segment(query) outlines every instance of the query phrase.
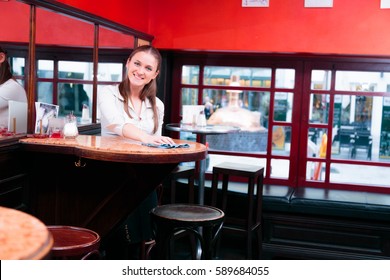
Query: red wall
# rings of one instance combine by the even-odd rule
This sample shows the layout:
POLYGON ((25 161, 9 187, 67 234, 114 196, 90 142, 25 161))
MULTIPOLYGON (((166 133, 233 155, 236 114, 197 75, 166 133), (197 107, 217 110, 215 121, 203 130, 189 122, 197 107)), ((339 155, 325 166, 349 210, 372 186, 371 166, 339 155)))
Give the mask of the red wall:
POLYGON ((188 0, 171 0, 167 1, 155 0, 141 1, 111 0, 109 6, 95 5, 96 0, 61 0, 61 1, 100 15, 156 36, 153 44, 159 48, 170 49, 223 50, 269 52, 347 54, 390 55, 390 38, 387 34, 387 30, 390 25, 390 9, 380 9, 380 0, 334 0, 334 8, 304 8, 304 0, 270 0, 270 8, 241 8, 241 0, 214 0, 210 1, 188 0), (145 14, 149 22, 145 22, 145 14))
POLYGON ((380 0, 334 0, 334 8, 304 8, 304 0, 270 0, 270 8, 241 8, 241 0, 186 1, 176 0, 165 1, 152 0, 150 16, 150 32, 156 37, 155 44, 161 48, 187 49, 226 50, 238 50, 268 52, 332 53, 345 54, 365 54, 390 55, 390 38, 387 34, 390 23, 390 9, 380 9, 380 0))
POLYGON ((0 41, 19 42, 29 42, 29 21, 30 15, 29 6, 19 2, 14 1, 10 2, 0 2, 0 41))
MULTIPOLYGON (((149 8, 149 4, 150 0, 112 0, 108 1, 96 0, 61 0, 57 1, 74 7, 105 18, 127 26, 142 32, 146 33, 151 34, 148 30, 149 17, 148 16, 149 8)), ((167 2, 163 1, 159 0, 162 2, 167 2)))
MULTIPOLYGON (((291 53, 361 54, 366 55, 390 55, 390 37, 387 33, 390 25, 390 9, 380 9, 380 0, 334 0, 334 8, 303 8, 304 0, 270 0, 270 8, 241 8, 241 0, 214 0, 210 1, 188 0, 171 0, 167 1, 155 0, 145 0, 141 1, 127 0, 98 1, 94 0, 59 0, 61 2, 150 34, 155 36, 154 45, 159 48, 168 49, 222 50, 291 53)), ((24 24, 14 20, 15 16, 11 14, 5 14, 1 7, 9 2, 0 3, 0 23, 2 18, 16 24, 24 24)), ((8 31, 9 37, 1 30, 0 40, 11 41, 3 38, 15 38, 15 30, 8 31)))

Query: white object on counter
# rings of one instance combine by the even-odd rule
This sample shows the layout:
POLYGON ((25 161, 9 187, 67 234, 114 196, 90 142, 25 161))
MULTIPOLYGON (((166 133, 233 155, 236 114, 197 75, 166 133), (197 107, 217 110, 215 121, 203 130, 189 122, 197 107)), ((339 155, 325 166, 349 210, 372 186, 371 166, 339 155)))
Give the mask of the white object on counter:
POLYGON ((78 135, 77 120, 75 116, 74 115, 70 115, 66 117, 66 122, 63 129, 63 134, 65 138, 76 138, 78 135))

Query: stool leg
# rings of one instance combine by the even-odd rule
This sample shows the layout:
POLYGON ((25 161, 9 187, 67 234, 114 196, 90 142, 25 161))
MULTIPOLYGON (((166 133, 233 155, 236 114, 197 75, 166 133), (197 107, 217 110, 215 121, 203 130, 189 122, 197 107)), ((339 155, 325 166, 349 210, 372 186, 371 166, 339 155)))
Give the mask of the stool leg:
POLYGON ((222 211, 226 211, 227 204, 228 188, 229 175, 227 174, 223 174, 222 194, 222 211))
POLYGON ((188 179, 188 200, 190 204, 194 203, 194 174, 191 174, 189 178, 188 179))
POLYGON ((170 203, 175 203, 176 191, 176 177, 175 179, 173 175, 171 179, 170 190, 170 203))
POLYGON ((96 256, 96 259, 101 259, 101 256, 99 251, 97 250, 93 250, 95 251, 92 251, 88 253, 80 259, 83 260, 87 260, 91 258, 91 256, 96 256))
POLYGON ((256 232, 257 242, 256 255, 256 259, 260 259, 262 254, 262 232, 263 228, 262 223, 262 211, 263 191, 263 180, 264 176, 262 172, 257 178, 257 189, 256 210, 256 227, 257 225, 256 232))
POLYGON ((156 243, 155 247, 156 251, 156 255, 157 259, 161 260, 165 259, 169 259, 170 255, 171 243, 170 237, 169 239, 171 229, 169 228, 165 228, 165 226, 157 224, 155 238, 156 243))
POLYGON ((219 174, 217 172, 213 171, 212 182, 212 187, 211 202, 211 206, 213 206, 215 207, 217 202, 217 198, 218 180, 219 174))
POLYGON ((254 178, 249 178, 248 185, 248 211, 247 218, 246 233, 247 253, 247 257, 248 259, 252 259, 252 236, 253 236, 252 232, 253 228, 252 229, 253 223, 253 214, 254 194, 254 178))
POLYGON ((210 226, 207 226, 203 227, 203 242, 202 255, 202 259, 207 260, 211 260, 213 255, 213 249, 212 242, 213 238, 212 233, 212 227, 210 226))

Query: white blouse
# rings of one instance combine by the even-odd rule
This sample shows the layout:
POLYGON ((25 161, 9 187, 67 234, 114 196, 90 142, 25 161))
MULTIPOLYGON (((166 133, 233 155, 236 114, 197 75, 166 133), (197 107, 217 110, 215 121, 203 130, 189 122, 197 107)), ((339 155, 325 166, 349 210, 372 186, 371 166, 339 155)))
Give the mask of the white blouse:
MULTIPOLYGON (((102 136, 107 135, 116 135, 123 136, 122 130, 124 125, 127 123, 133 124, 133 125, 151 135, 153 135, 154 123, 153 109, 148 99, 142 102, 141 113, 139 117, 136 113, 130 101, 128 105, 129 111, 131 118, 127 115, 124 109, 124 100, 119 91, 119 85, 109 85, 104 87, 103 87, 98 96, 98 106, 100 111, 101 133, 102 136)), ((156 97, 156 103, 158 115, 158 128, 154 135, 161 135, 164 115, 164 104, 160 99, 156 97)))
POLYGON ((8 101, 12 100, 14 101, 27 102, 27 98, 25 90, 18 82, 11 78, 2 84, 0 86, 0 125, 4 125, 8 124, 8 101))

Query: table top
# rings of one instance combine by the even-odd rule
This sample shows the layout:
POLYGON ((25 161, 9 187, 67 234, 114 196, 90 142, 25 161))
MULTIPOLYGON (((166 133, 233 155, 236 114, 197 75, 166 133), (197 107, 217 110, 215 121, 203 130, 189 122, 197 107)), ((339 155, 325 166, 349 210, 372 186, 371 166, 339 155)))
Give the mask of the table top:
POLYGON ((13 209, 2 207, 0 205, 0 260, 32 260, 45 258, 51 250, 53 243, 53 238, 45 225, 38 219, 26 213, 13 209))
POLYGON ((196 161, 206 158, 207 149, 205 145, 194 142, 174 139, 175 143, 180 144, 189 144, 189 148, 175 148, 167 149, 150 147, 142 145, 142 143, 126 139, 122 137, 85 135, 79 135, 74 139, 52 138, 24 138, 19 140, 23 145, 26 150, 53 153, 72 154, 80 157, 92 159, 119 162, 146 163, 172 163, 196 161))
POLYGON ((198 134, 223 134, 236 132, 240 131, 240 128, 235 126, 216 125, 212 125, 200 126, 188 124, 174 123, 170 124, 166 124, 166 129, 173 131, 184 132, 190 132, 198 134))

